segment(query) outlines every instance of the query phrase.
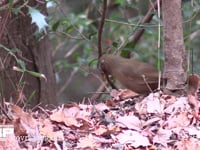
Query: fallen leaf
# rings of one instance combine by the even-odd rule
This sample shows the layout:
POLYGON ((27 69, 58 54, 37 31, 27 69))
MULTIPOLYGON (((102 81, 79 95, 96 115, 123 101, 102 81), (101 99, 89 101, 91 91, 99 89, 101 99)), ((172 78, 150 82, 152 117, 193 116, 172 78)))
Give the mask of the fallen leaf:
POLYGON ((199 150, 200 148, 200 141, 198 139, 192 138, 188 138, 190 139, 182 139, 181 141, 177 141, 175 144, 176 148, 180 150, 199 150))
POLYGON ((155 113, 163 114, 164 112, 164 108, 166 103, 164 99, 162 99, 159 95, 159 93, 151 93, 150 95, 145 98, 144 99, 144 100, 139 103, 138 102, 135 106, 136 110, 140 113, 138 114, 155 113))
POLYGON ((44 141, 47 140, 58 141, 62 141, 64 140, 64 136, 62 131, 54 131, 54 127, 55 127, 51 122, 49 119, 45 119, 43 122, 42 119, 39 123, 39 130, 41 134, 43 137, 44 141))
POLYGON ((124 130, 123 132, 118 134, 116 137, 118 139, 119 143, 124 144, 132 144, 130 145, 134 147, 135 148, 139 148, 137 147, 142 146, 144 147, 149 146, 151 145, 147 137, 146 137, 142 135, 136 131, 128 130, 124 130))
POLYGON ((141 130, 142 126, 142 121, 139 120, 138 117, 134 116, 121 116, 116 119, 116 124, 121 127, 125 128, 125 127, 129 129, 133 129, 138 131, 141 130))
POLYGON ((88 136, 80 138, 78 143, 77 144, 77 148, 79 148, 86 149, 84 148, 97 149, 95 148, 100 147, 100 144, 96 143, 93 135, 91 134, 88 135, 88 136))
POLYGON ((166 122, 167 125, 165 126, 168 130, 169 129, 180 127, 187 127, 190 123, 190 118, 188 117, 188 113, 186 112, 182 112, 180 113, 175 115, 171 115, 166 122))
POLYGON ((50 115, 50 119, 53 121, 60 122, 64 122, 66 126, 71 126, 80 127, 83 125, 77 121, 76 116, 75 118, 76 113, 72 111, 71 113, 68 109, 67 111, 68 108, 60 108, 59 110, 52 112, 54 113, 50 115))
POLYGON ((158 132, 157 133, 153 138, 153 143, 155 143, 163 145, 165 147, 167 147, 167 144, 170 140, 170 136, 172 135, 172 131, 170 130, 159 128, 158 132))
POLYGON ((117 100, 124 99, 132 98, 139 95, 139 94, 132 91, 128 89, 123 89, 115 90, 117 89, 112 89, 110 93, 110 94, 113 98, 117 100))

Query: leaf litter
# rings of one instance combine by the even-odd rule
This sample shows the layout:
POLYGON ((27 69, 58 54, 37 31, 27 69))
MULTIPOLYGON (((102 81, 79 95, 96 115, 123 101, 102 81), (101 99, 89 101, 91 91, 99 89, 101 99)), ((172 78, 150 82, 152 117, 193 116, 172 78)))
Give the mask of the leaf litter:
POLYGON ((14 134, 7 135, 7 136, 0 140, 0 149, 38 149, 53 150, 51 149, 66 150, 100 150, 104 149, 113 150, 158 150, 179 150, 200 149, 200 122, 199 99, 197 94, 190 94, 186 97, 178 97, 162 94, 161 92, 151 93, 145 97, 141 97, 135 93, 127 90, 112 90, 110 93, 110 98, 102 102, 95 104, 64 104, 53 110, 34 111, 26 111, 16 105, 9 103, 5 103, 7 108, 9 119, 4 116, 0 118, 1 124, 12 124, 14 127, 14 134))

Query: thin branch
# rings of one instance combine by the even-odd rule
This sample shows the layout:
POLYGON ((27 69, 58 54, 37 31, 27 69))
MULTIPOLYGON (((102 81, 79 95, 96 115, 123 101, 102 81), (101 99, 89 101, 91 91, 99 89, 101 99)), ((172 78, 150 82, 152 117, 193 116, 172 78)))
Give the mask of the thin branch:
MULTIPOLYGON (((107 11, 107 0, 104 0, 103 3, 103 10, 101 18, 100 25, 98 31, 98 67, 100 62, 100 58, 102 55, 102 36, 103 28, 104 24, 107 11)), ((108 74, 105 72, 104 72, 106 79, 112 88, 116 89, 116 87, 113 83, 109 78, 108 74)))
MULTIPOLYGON (((146 15, 141 22, 141 24, 149 23, 152 19, 154 15, 152 12, 153 10, 157 9, 157 1, 155 1, 148 11, 146 15)), ((132 39, 132 43, 135 44, 138 42, 142 35, 145 30, 146 29, 140 29, 142 30, 138 30, 134 35, 132 39)))
POLYGON ((92 95, 91 100, 91 101, 95 101, 96 99, 101 98, 99 97, 103 94, 101 93, 104 93, 105 89, 105 83, 101 83, 101 84, 95 93, 95 94, 92 95))
POLYGON ((60 48, 67 42, 65 41, 59 41, 55 48, 54 47, 54 51, 52 51, 52 57, 54 58, 56 53, 59 49, 60 48))
POLYGON ((66 36, 68 38, 76 40, 86 40, 84 38, 80 38, 74 37, 71 35, 67 33, 60 31, 58 31, 54 33, 57 33, 62 34, 66 36))
POLYGON ((158 27, 158 25, 156 24, 150 24, 146 25, 136 24, 126 22, 115 20, 109 19, 105 19, 106 22, 109 22, 118 24, 125 25, 133 27, 147 27, 145 28, 150 27, 158 27))
MULTIPOLYGON (((100 98, 103 93, 109 93, 107 92, 103 92, 106 91, 104 90, 109 91, 107 87, 107 83, 106 83, 101 79, 103 78, 100 78, 97 74, 91 73, 91 75, 92 75, 100 81, 100 83, 101 83, 96 91, 97 92, 91 92, 94 94, 91 96, 91 100, 93 101, 99 98, 100 98)), ((91 93, 90 91, 89 93, 91 93)))
POLYGON ((79 46, 79 44, 76 44, 69 50, 68 51, 64 56, 64 58, 66 58, 70 56, 76 51, 79 46))
POLYGON ((12 121, 12 118, 9 117, 11 116, 9 116, 7 111, 5 109, 4 104, 4 100, 2 98, 2 104, 1 102, 0 108, 1 112, 11 121, 12 121))
POLYGON ((160 0, 157 0, 157 4, 158 16, 159 20, 158 23, 158 42, 157 46, 158 50, 158 54, 157 67, 159 71, 158 82, 158 89, 160 92, 161 86, 161 60, 159 59, 160 57, 160 53, 161 39, 161 23, 160 18, 161 20, 160 4, 161 4, 160 0))
POLYGON ((89 39, 81 32, 80 32, 76 26, 76 25, 73 26, 76 28, 74 28, 81 36, 84 40, 89 41, 89 39))
POLYGON ((102 40, 102 36, 103 28, 105 20, 105 18, 107 11, 107 0, 104 0, 103 3, 103 10, 101 18, 100 25, 98 31, 98 54, 99 52, 98 57, 98 61, 102 55, 102 42, 101 44, 102 40))

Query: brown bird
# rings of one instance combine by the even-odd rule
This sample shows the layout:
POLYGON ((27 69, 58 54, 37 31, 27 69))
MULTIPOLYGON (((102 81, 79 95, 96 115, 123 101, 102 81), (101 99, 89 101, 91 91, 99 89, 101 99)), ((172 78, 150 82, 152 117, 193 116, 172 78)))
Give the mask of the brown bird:
POLYGON ((109 54, 104 54, 100 59, 100 64, 102 71, 104 71, 106 74, 111 75, 116 79, 124 86, 129 89, 140 94, 146 94, 151 92, 151 90, 153 90, 157 89, 158 85, 158 70, 149 64, 137 61, 132 59, 128 59, 113 55, 109 54))

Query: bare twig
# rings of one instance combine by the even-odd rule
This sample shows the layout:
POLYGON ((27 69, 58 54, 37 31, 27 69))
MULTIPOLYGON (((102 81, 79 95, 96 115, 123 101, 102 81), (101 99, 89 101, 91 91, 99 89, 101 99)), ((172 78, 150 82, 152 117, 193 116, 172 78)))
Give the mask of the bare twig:
MULTIPOLYGON (((161 17, 160 6, 160 1, 162 0, 157 0, 157 4, 158 16, 159 19, 158 24, 158 45, 157 43, 158 51, 158 58, 160 58, 160 53, 161 39, 161 20, 160 22, 161 17)), ((159 59, 158 60, 158 64, 157 62, 158 66, 157 64, 159 72, 157 73, 159 73, 158 80, 158 90, 162 89, 161 88, 161 63, 159 59)))
MULTIPOLYGON (((153 10, 157 9, 157 1, 155 1, 148 11, 146 15, 141 22, 141 24, 149 23, 152 19, 154 15, 152 12, 153 10)), ((145 30, 146 29, 140 29, 142 30, 138 30, 134 35, 132 39, 132 42, 134 45, 138 42, 142 35, 145 30)))
POLYGON ((145 75, 142 75, 142 77, 146 85, 151 93, 153 92, 151 88, 146 79, 145 75))
POLYGON ((55 32, 61 34, 62 34, 66 36, 68 38, 76 40, 84 40, 86 39, 82 38, 75 37, 67 33, 60 31, 55 32))
POLYGON ((60 48, 67 42, 65 41, 59 41, 54 50, 53 52, 52 50, 52 57, 54 58, 56 53, 59 49, 60 48))
POLYGON ((103 10, 101 18, 100 25, 98 31, 98 58, 99 60, 102 55, 102 42, 101 44, 102 40, 102 36, 103 28, 105 20, 105 18, 107 11, 107 0, 104 0, 103 3, 103 10))
POLYGON ((64 58, 66 58, 72 55, 74 52, 79 46, 78 44, 74 45, 64 56, 64 58))
POLYGON ((105 83, 101 83, 101 84, 95 93, 95 94, 92 95, 91 100, 92 101, 93 101, 99 98, 102 94, 103 92, 104 94, 105 88, 105 83))
POLYGON ((78 29, 74 24, 75 28, 74 29, 79 33, 84 40, 89 41, 89 39, 82 33, 78 30, 78 29))
MULTIPOLYGON (((100 25, 98 31, 98 67, 100 63, 100 58, 102 55, 102 36, 103 28, 104 24, 107 11, 107 0, 104 0, 103 3, 103 10, 101 18, 100 25)), ((105 72, 104 72, 106 79, 112 88, 116 89, 116 87, 109 78, 108 74, 105 72)))
POLYGON ((133 27, 158 27, 158 25, 156 24, 150 24, 146 25, 140 24, 135 24, 121 21, 109 19, 105 19, 106 22, 109 22, 118 24, 125 25, 133 27))
POLYGON ((12 118, 11 119, 9 115, 8 114, 8 113, 5 108, 5 101, 3 97, 1 100, 0 109, 0 110, 11 122, 12 118))

